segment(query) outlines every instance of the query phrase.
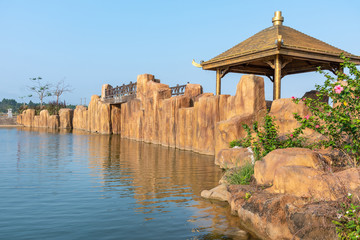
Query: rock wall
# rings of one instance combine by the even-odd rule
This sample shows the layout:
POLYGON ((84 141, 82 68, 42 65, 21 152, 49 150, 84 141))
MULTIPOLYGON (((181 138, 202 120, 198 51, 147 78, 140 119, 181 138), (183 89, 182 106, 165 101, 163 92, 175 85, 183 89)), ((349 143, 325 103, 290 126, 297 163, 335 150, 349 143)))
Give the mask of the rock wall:
POLYGON ((237 87, 237 91, 235 96, 223 95, 218 96, 208 93, 202 93, 202 87, 197 84, 187 84, 185 95, 179 96, 171 97, 171 91, 168 85, 158 83, 154 81, 154 76, 147 74, 138 76, 137 82, 137 99, 131 101, 121 105, 121 112, 120 117, 122 137, 193 151, 204 154, 213 155, 222 148, 227 148, 230 141, 239 138, 245 134, 241 126, 242 123, 250 124, 266 112, 266 107, 264 93, 264 85, 263 78, 250 75, 242 77, 237 87))
POLYGON ((39 116, 35 116, 35 112, 30 110, 25 111, 17 120, 26 126, 76 129, 105 134, 120 134, 125 138, 189 150, 208 155, 214 155, 222 149, 227 148, 230 141, 246 136, 242 124, 251 124, 265 114, 266 108, 264 93, 264 82, 263 78, 252 75, 243 76, 238 84, 235 96, 225 95, 215 96, 211 93, 203 93, 202 87, 197 84, 188 84, 184 95, 171 97, 171 90, 168 85, 156 81, 153 75, 145 74, 137 76, 137 93, 136 98, 120 105, 111 105, 103 101, 106 89, 112 86, 107 84, 103 85, 101 98, 96 95, 92 96, 88 109, 83 106, 77 106, 75 110, 62 109, 57 117, 49 116, 47 112, 42 112, 39 116))

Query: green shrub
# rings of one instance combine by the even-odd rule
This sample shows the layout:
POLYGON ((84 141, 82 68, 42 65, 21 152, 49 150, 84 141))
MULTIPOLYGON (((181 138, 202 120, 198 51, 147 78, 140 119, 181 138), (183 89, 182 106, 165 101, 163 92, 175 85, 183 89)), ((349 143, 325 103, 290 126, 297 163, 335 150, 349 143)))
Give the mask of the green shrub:
POLYGON ((235 184, 235 185, 239 184, 243 185, 247 185, 250 183, 252 175, 254 174, 254 166, 250 163, 248 163, 244 165, 244 166, 237 170, 232 171, 227 177, 227 181, 231 184, 235 184))
POLYGON ((359 239, 360 237, 360 212, 359 210, 360 206, 356 205, 353 204, 351 200, 352 200, 352 195, 348 193, 347 199, 342 203, 341 204, 341 208, 338 213, 337 218, 336 220, 333 220, 333 222, 336 226, 336 231, 340 239, 359 239))
POLYGON ((296 128, 293 133, 288 135, 285 139, 281 139, 278 134, 278 127, 275 123, 275 118, 267 114, 264 120, 264 127, 260 129, 257 122, 253 123, 252 129, 246 124, 242 125, 247 132, 247 136, 243 139, 235 140, 230 143, 230 147, 238 146, 245 147, 251 147, 254 154, 255 160, 259 160, 265 156, 270 152, 276 149, 284 148, 297 147, 313 147, 311 146, 305 146, 305 138, 299 136, 305 127, 296 128))

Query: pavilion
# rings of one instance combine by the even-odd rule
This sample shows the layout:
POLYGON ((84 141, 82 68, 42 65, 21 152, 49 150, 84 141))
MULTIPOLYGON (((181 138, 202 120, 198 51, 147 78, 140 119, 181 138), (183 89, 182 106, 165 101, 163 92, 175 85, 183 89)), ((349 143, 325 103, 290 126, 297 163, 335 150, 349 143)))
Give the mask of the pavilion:
POLYGON ((277 11, 272 19, 274 25, 261 31, 244 41, 215 57, 200 64, 203 70, 212 70, 216 71, 216 94, 221 95, 221 80, 228 72, 263 75, 268 77, 273 83, 273 100, 281 98, 281 79, 287 75, 315 71, 320 67, 325 70, 329 70, 335 73, 337 70, 341 70, 340 65, 342 61, 339 56, 342 53, 356 64, 360 64, 360 57, 344 51, 289 27, 282 25, 284 19, 281 14, 281 11, 277 11))

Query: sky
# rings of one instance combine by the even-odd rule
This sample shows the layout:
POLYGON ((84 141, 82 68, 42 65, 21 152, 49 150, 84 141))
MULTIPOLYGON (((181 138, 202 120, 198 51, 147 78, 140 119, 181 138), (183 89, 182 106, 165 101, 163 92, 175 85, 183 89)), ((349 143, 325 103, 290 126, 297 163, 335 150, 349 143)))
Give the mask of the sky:
MULTIPOLYGON (((203 86, 205 92, 215 92, 216 73, 194 67, 191 63, 192 59, 207 61, 260 31, 272 25, 272 18, 275 11, 281 11, 284 18, 283 24, 356 55, 360 55, 360 1, 356 0, 339 1, 331 0, 293 1, 267 0, 247 1, 240 0, 234 1, 187 1, 155 0, 151 1, 71 0, 0 0, 0 100, 7 98, 14 99, 19 102, 32 100, 39 103, 37 98, 20 98, 30 94, 27 87, 33 85, 29 78, 41 76, 44 82, 55 84, 63 80, 72 87, 72 92, 64 93, 60 99, 72 104, 88 103, 92 95, 101 93, 101 85, 107 83, 115 86, 135 82, 138 75, 146 73, 152 74, 163 83, 173 86, 177 84, 195 83, 203 86)), ((282 80, 282 97, 287 98, 293 96, 300 97, 307 91, 314 89, 315 84, 321 84, 325 78, 316 72, 285 76, 282 80)), ((235 94, 237 84, 242 75, 231 73, 222 78, 222 94, 235 94)), ((272 100, 272 83, 265 77, 265 95, 267 100, 272 100)), ((54 100, 54 97, 48 97, 45 102, 54 100)))

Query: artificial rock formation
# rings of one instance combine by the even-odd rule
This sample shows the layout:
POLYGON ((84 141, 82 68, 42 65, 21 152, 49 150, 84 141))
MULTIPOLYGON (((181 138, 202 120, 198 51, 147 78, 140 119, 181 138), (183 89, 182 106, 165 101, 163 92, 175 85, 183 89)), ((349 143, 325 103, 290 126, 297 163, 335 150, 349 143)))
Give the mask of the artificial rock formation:
POLYGON ((256 180, 257 184, 272 184, 274 180, 275 173, 280 167, 287 166, 302 166, 309 167, 315 169, 324 169, 324 159, 317 153, 309 149, 297 148, 288 148, 286 149, 278 149, 271 152, 265 156, 263 160, 255 162, 254 172, 254 176, 256 180))
POLYGON ((74 111, 73 122, 73 127, 74 129, 83 130, 88 130, 88 114, 87 107, 80 105, 78 105, 74 111))
POLYGON ((223 149, 219 151, 215 157, 215 164, 219 165, 220 168, 226 169, 235 168, 239 168, 249 163, 251 164, 255 161, 252 151, 247 148, 233 147, 235 148, 227 149, 223 149))
POLYGON ((59 110, 59 127, 65 129, 72 129, 73 127, 73 115, 74 111, 72 109, 66 108, 64 108, 59 110))

